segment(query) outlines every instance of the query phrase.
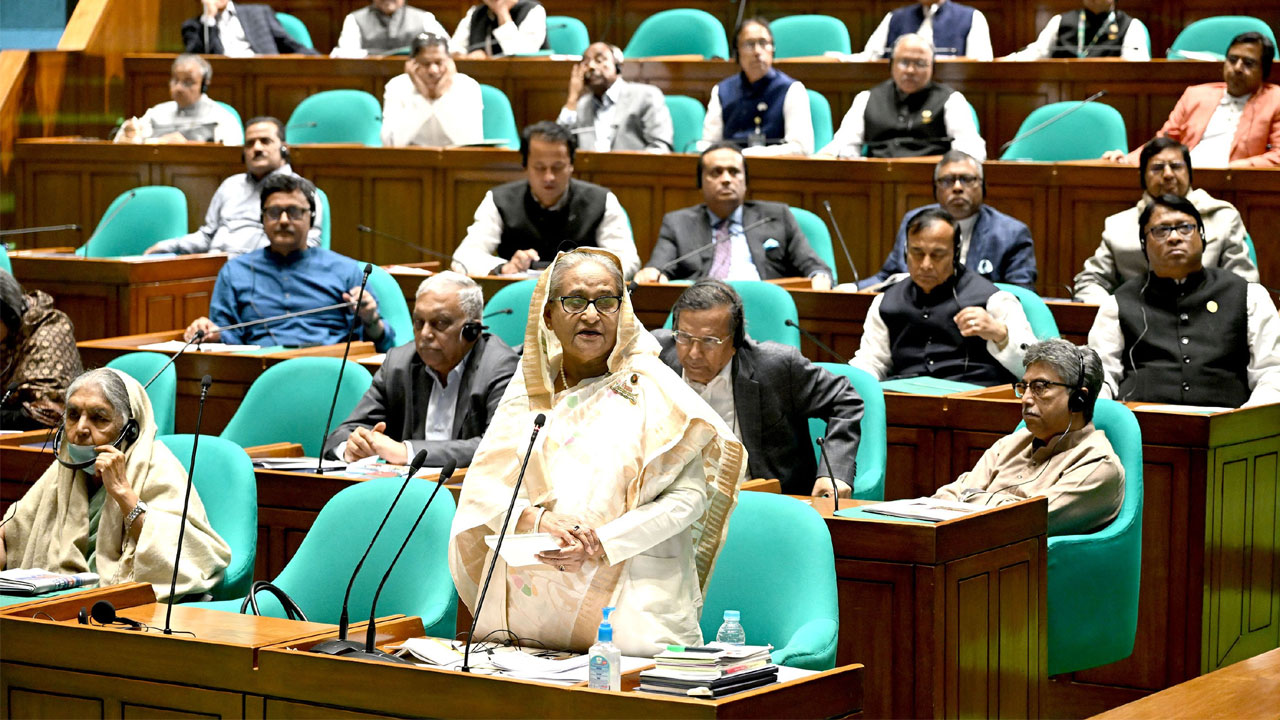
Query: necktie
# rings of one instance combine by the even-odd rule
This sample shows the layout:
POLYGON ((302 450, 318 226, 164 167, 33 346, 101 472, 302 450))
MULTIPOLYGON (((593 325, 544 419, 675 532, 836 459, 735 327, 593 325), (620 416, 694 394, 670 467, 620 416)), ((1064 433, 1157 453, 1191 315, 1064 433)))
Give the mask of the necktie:
POLYGON ((731 245, 729 229, 729 218, 718 221, 714 228, 714 237, 715 243, 713 260, 707 277, 714 279, 725 279, 729 273, 731 261, 731 245))

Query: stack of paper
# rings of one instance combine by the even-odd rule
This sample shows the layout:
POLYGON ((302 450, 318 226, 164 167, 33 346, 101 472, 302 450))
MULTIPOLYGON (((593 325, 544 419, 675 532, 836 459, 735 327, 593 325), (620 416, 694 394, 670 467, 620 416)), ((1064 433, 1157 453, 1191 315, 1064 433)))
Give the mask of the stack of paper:
POLYGON ((862 507, 863 512, 903 518, 936 522, 951 520, 986 509, 984 506, 930 498, 918 498, 892 501, 862 507))
POLYGON ((94 584, 100 580, 96 573, 88 572, 73 574, 59 574, 40 569, 12 569, 0 571, 0 593, 12 595, 31 596, 94 584))
POLYGON ((672 647, 654 658, 655 668, 640 673, 640 690, 658 693, 707 697, 718 697, 777 682, 778 668, 770 663, 770 646, 716 646, 685 648, 672 647))

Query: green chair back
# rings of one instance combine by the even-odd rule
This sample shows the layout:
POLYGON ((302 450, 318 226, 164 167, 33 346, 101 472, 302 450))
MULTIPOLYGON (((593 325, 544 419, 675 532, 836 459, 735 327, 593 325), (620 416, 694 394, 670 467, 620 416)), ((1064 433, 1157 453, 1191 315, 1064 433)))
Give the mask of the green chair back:
POLYGON ((318 187, 316 187, 317 199, 317 204, 321 211, 320 242, 320 247, 327 249, 331 249, 331 230, 333 223, 331 212, 330 203, 326 193, 318 187))
MULTIPOLYGON (((232 557, 220 584, 210 591, 216 600, 243 597, 252 585, 256 556, 256 543, 258 532, 256 478, 252 462, 242 448, 220 437, 204 435, 200 438, 193 481, 212 527, 231 548, 232 557)), ((179 460, 189 473, 194 434, 165 435, 158 438, 179 460)))
POLYGON ((826 223, 815 213, 793 206, 790 209, 804 235, 808 240, 810 245, 820 258, 831 268, 833 284, 838 281, 832 238, 826 223))
MULTIPOLYGON (((746 334, 758 342, 773 341, 800 349, 800 334, 797 328, 786 325, 785 320, 790 319, 798 324, 798 312, 789 293, 779 286, 765 281, 740 280, 728 282, 742 298, 746 334)), ((669 312, 663 327, 668 330, 673 328, 673 314, 669 312)))
POLYGON ((10 258, 9 258, 7 246, 2 242, 0 242, 0 268, 9 273, 12 274, 12 266, 10 258))
POLYGON ((1061 337, 1054 317, 1044 301, 1037 293, 1021 286, 1005 283, 994 283, 996 287, 1012 294, 1018 299, 1036 337, 1040 341, 1061 337))
POLYGON ((164 365, 169 362, 169 357, 165 354, 153 352, 132 352, 113 358, 105 366, 123 372, 144 385, 164 366, 165 369, 146 390, 149 399, 152 405, 158 435, 168 435, 174 432, 176 409, 176 371, 173 364, 164 365))
POLYGON ((187 208, 186 197, 178 188, 167 186, 143 186, 125 192, 115 198, 105 211, 92 235, 75 253, 83 256, 100 258, 142 254, 149 247, 159 241, 184 235, 187 231, 187 208))
MULTIPOLYGON (((279 442, 299 442, 308 456, 315 457, 320 453, 323 431, 342 359, 327 357, 302 357, 288 359, 269 368, 253 382, 240 405, 220 436, 244 447, 248 447, 279 442)), ((348 360, 333 417, 334 427, 349 415, 371 384, 372 375, 362 366, 348 360)))
POLYGON ((369 279, 368 288, 374 295, 378 303, 379 311, 383 319, 394 331, 397 345, 403 345, 413 341, 414 336, 411 310, 397 281, 383 268, 375 264, 369 279))
POLYGON ((820 92, 808 90, 812 127, 814 135, 815 148, 820 149, 830 143, 833 137, 833 126, 832 113, 829 102, 820 92))
POLYGON ((304 22, 295 16, 284 12, 276 12, 275 15, 277 19, 291 38, 300 44, 312 49, 315 49, 311 36, 307 27, 304 22))
POLYGON ((725 610, 740 610, 747 643, 754 645, 773 644, 772 660, 777 664, 812 670, 826 670, 834 668, 839 621, 839 615, 834 558, 830 534, 822 517, 806 504, 790 497, 762 492, 746 491, 739 493, 738 502, 730 518, 728 534, 710 580, 700 623, 705 643, 714 640, 725 610))
POLYGON ((533 292, 537 282, 534 277, 502 286, 489 300, 484 307, 485 321, 489 332, 500 339, 510 347, 518 349, 523 346, 533 292), (493 314, 509 308, 511 313, 493 314))
POLYGON ((243 132, 243 120, 241 115, 235 107, 225 102, 219 101, 215 101, 219 105, 228 111, 236 120, 239 124, 243 132))
POLYGON ((775 44, 774 58, 779 59, 822 55, 829 51, 850 54, 852 50, 850 35, 844 23, 837 18, 825 15, 793 15, 779 18, 770 24, 775 44))
MULTIPOLYGON (((313 622, 338 623, 348 579, 404 481, 400 478, 378 478, 350 485, 332 498, 322 509, 298 549, 273 583, 287 593, 313 622)), ((378 616, 397 614, 420 617, 429 637, 454 637, 458 597, 448 568, 448 541, 455 505, 450 491, 442 488, 414 532, 382 591, 377 608, 378 616)), ((379 582, 436 485, 428 480, 411 480, 368 556, 352 590, 349 608, 352 623, 367 620, 379 582)), ((257 598, 262 615, 285 617, 284 612, 274 597, 262 592, 257 598)), ((211 609, 239 611, 241 599, 217 603, 192 604, 211 609)), ((352 633, 352 638, 362 641, 364 635, 352 633)))
POLYGON ((1033 111, 1023 122, 1016 134, 1022 134, 1074 106, 1082 106, 1076 111, 1031 136, 1013 143, 1001 156, 1001 160, 1025 160, 1047 162, 1093 159, 1100 157, 1107 151, 1128 146, 1125 121, 1117 110, 1100 102, 1084 103, 1072 101, 1047 104, 1033 111))
MULTIPOLYGON (((865 371, 843 363, 820 362, 815 365, 847 379, 864 402, 864 413, 860 423, 860 439, 856 456, 857 467, 853 485, 853 495, 854 499, 883 501, 884 497, 884 487, 887 459, 887 423, 884 397, 879 382, 870 374, 865 371)), ((815 440, 825 436, 827 425, 826 421, 816 418, 810 418, 809 423, 811 437, 814 441, 815 458, 818 462, 818 473, 826 475, 825 467, 820 456, 821 449, 815 440)))
POLYGON ((695 151, 697 141, 701 139, 703 124, 705 117, 705 106, 694 98, 683 95, 665 95, 665 102, 673 121, 673 151, 679 153, 691 152, 695 151))
POLYGON ((520 149, 520 136, 510 101, 503 91, 493 86, 480 83, 483 107, 483 135, 485 140, 505 140, 507 148, 515 150, 520 149))
POLYGON ((1121 403, 1100 398, 1096 403, 1093 425, 1105 432, 1125 470, 1125 494, 1118 516, 1103 529, 1088 534, 1052 536, 1048 540, 1047 564, 1048 608, 1048 675, 1056 675, 1096 667, 1123 659, 1132 654, 1137 625, 1141 568, 1142 519, 1144 495, 1142 441, 1141 430, 1132 412, 1121 403))
MULTIPOLYGON (((1167 52, 1167 59, 1186 59, 1184 51, 1189 52, 1210 54, 1220 59, 1225 57, 1230 41, 1239 34, 1251 31, 1257 32, 1270 39, 1274 47, 1277 38, 1269 24, 1259 18, 1248 16, 1216 16, 1195 21, 1183 29, 1177 36, 1167 52)), ((1274 59, 1280 59, 1279 50, 1274 59)))
POLYGON ((701 55, 706 59, 729 59, 730 53, 724 27, 716 17, 703 10, 688 8, 678 8, 656 12, 645 19, 636 30, 625 49, 624 55, 629 58, 637 58, 670 55, 701 55))
POLYGON ((1247 249, 1250 260, 1256 268, 1257 267, 1258 261, 1255 246, 1250 235, 1247 232, 1244 237, 1244 241, 1247 249))
POLYGON ((374 96, 362 90, 340 89, 319 92, 304 99, 294 110, 287 123, 288 142, 293 145, 312 143, 347 143, 362 144, 369 147, 381 147, 382 108, 374 96))
POLYGON ((546 17, 547 39, 551 47, 551 52, 557 54, 582 56, 590 44, 590 38, 586 25, 576 17, 556 15, 546 17))

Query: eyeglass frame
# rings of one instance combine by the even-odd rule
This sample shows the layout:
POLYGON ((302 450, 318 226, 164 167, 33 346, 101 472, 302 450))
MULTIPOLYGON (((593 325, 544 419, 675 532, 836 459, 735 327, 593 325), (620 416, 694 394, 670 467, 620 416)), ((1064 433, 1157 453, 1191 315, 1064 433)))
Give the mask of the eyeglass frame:
POLYGON ((1040 378, 1028 382, 1020 380, 1010 384, 1016 398, 1021 399, 1029 389, 1033 397, 1042 398, 1049 387, 1058 386, 1070 389, 1075 389, 1074 385, 1067 383, 1047 380, 1040 378), (1041 389, 1036 391, 1037 383, 1041 389), (1018 386, 1022 386, 1021 391, 1018 386))
POLYGON ((294 205, 288 206, 277 206, 266 207, 262 209, 262 214, 264 218, 272 221, 278 221, 282 215, 287 214, 292 221, 299 221, 308 216, 311 212, 311 208, 307 206, 294 205))
POLYGON ((953 174, 951 175, 945 175, 935 178, 934 183, 935 187, 943 189, 953 187, 956 182, 960 182, 963 187, 970 188, 978 186, 981 182, 983 178, 981 176, 968 174, 960 175, 953 174))
POLYGON ((603 315, 613 315, 618 313, 621 307, 622 295, 605 295, 592 299, 587 298, 575 295, 576 296, 558 296, 557 299, 562 309, 566 314, 573 315, 585 313, 588 308, 594 307, 597 313, 603 315), (580 310, 576 311, 570 310, 564 302, 569 299, 584 300, 587 304, 580 310), (604 310, 597 303, 601 300, 612 299, 617 301, 617 306, 611 311, 604 310))
POLYGON ((730 341, 730 337, 702 336, 696 336, 682 330, 673 330, 673 338, 677 344, 684 345, 698 344, 706 348, 717 348, 730 341))
POLYGON ((1191 238, 1194 232, 1199 230, 1200 226, 1192 222, 1184 222, 1171 225, 1164 224, 1152 226, 1146 229, 1145 233, 1151 238, 1162 242, 1168 239, 1176 231, 1181 238, 1191 238), (1163 236, 1157 231, 1164 231, 1163 236), (1185 232, 1181 228, 1187 228, 1185 232))

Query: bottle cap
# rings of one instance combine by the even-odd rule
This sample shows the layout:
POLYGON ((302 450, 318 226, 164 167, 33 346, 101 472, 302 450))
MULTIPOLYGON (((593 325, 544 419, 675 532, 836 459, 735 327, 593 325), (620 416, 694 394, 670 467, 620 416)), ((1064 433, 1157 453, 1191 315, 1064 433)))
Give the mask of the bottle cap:
POLYGON ((615 607, 605 607, 603 610, 603 619, 598 629, 597 642, 611 642, 613 637, 612 627, 609 619, 610 615, 615 609, 615 607))
POLYGON ((723 617, 725 621, 740 621, 740 611, 736 610, 726 610, 723 617))

